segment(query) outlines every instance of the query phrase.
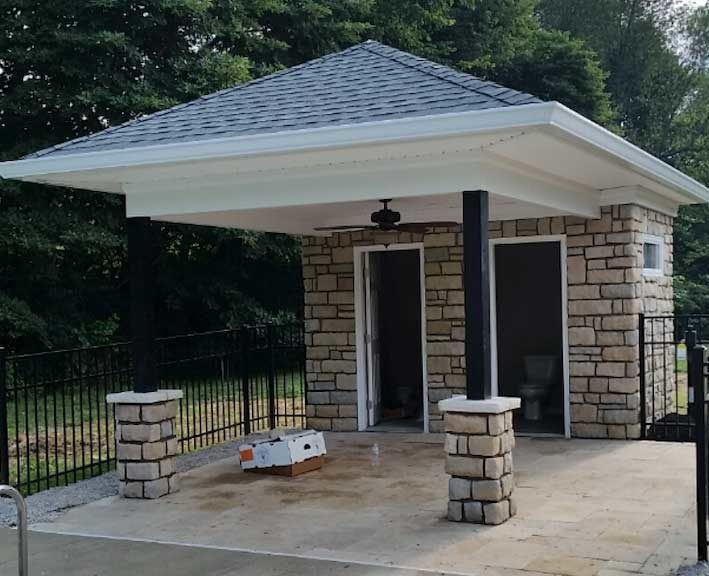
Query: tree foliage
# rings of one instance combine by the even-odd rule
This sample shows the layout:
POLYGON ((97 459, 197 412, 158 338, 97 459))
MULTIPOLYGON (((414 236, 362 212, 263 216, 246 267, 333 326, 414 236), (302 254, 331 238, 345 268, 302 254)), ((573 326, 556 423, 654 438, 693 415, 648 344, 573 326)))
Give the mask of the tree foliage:
MULTIPOLYGON (((686 11, 665 0, 325 0, 67 0, 0 0, 0 159, 14 159, 26 153, 116 125, 144 114, 329 53, 371 38, 565 105, 607 126, 705 182, 709 182, 709 153, 706 137, 709 120, 709 8, 686 11), (668 31, 682 40, 675 43, 668 31)), ((93 343, 126 336, 127 289, 125 278, 124 208, 121 197, 3 181, 0 191, 0 344, 25 349, 93 343)), ((300 313, 299 250, 296 240, 284 236, 162 224, 160 257, 157 263, 159 331, 167 333, 204 329, 300 313)), ((676 258, 678 303, 685 309, 692 304, 709 311, 709 214, 703 206, 684 210, 677 224, 676 258)))

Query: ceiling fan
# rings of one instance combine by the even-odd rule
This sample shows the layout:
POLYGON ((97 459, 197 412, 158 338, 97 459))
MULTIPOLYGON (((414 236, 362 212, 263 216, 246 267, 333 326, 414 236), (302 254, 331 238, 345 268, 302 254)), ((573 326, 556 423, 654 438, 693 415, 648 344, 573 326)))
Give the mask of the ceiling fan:
POLYGON ((387 206, 392 199, 382 199, 383 208, 371 213, 371 225, 346 225, 318 227, 314 228, 315 231, 352 231, 365 230, 396 231, 422 233, 433 227, 455 226, 458 223, 451 221, 409 222, 400 222, 401 218, 401 214, 397 211, 392 210, 387 206))

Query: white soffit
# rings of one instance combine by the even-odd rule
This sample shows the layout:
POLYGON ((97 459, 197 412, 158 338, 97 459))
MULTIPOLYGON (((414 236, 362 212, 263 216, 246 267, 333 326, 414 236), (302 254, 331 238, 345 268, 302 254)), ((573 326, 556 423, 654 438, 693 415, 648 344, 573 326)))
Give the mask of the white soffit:
MULTIPOLYGON (((551 182, 560 193, 542 204, 551 206, 563 200, 562 190, 571 188, 582 204, 575 213, 585 213, 593 200, 597 206, 607 203, 653 200, 670 213, 680 203, 709 202, 708 188, 608 131, 555 102, 478 111, 197 142, 118 151, 87 153, 0 163, 0 177, 127 194, 129 215, 139 215, 144 207, 147 215, 189 213, 260 207, 237 201, 241 196, 260 196, 261 207, 323 203, 323 197, 304 198, 287 189, 292 182, 309 185, 320 178, 323 190, 329 187, 329 200, 345 202, 383 197, 384 189, 359 194, 366 186, 381 185, 386 172, 401 174, 408 163, 410 174, 405 182, 392 182, 386 196, 445 194, 485 184, 489 192, 507 195, 486 167, 493 166, 519 178, 519 190, 512 195, 523 201, 527 192, 524 179, 530 177, 539 182, 551 182), (419 178, 417 172, 437 170, 437 183, 419 178), (343 177, 359 180, 359 186, 340 186, 343 177)), ((509 177, 508 188, 513 186, 514 177, 509 177)))

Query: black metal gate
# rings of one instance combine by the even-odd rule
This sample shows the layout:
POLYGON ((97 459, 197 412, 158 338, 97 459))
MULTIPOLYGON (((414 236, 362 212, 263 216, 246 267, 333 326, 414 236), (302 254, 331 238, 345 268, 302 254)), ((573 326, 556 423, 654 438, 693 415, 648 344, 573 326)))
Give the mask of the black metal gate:
POLYGON ((686 340, 687 332, 691 330, 696 336, 698 343, 702 343, 709 335, 709 314, 677 315, 640 315, 639 325, 641 438, 646 439, 686 442, 695 440, 695 419, 690 407, 690 388, 688 382, 688 348, 686 340))

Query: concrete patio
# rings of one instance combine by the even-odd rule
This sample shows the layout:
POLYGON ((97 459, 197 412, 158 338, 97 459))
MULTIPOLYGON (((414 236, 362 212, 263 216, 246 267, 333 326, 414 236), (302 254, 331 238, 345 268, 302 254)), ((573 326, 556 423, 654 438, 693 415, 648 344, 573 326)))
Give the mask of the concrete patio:
POLYGON ((372 566, 372 574, 387 566, 459 574, 512 575, 555 574, 608 576, 629 573, 665 575, 681 564, 695 562, 693 445, 641 442, 520 438, 514 453, 518 515, 502 526, 489 527, 450 523, 444 519, 447 497, 441 440, 439 436, 359 433, 328 435, 329 456, 323 469, 292 480, 241 472, 235 457, 190 471, 181 478, 182 491, 152 502, 107 498, 69 511, 55 522, 36 525, 32 529, 48 532, 213 547, 243 552, 286 555, 314 561, 328 560, 372 566))

